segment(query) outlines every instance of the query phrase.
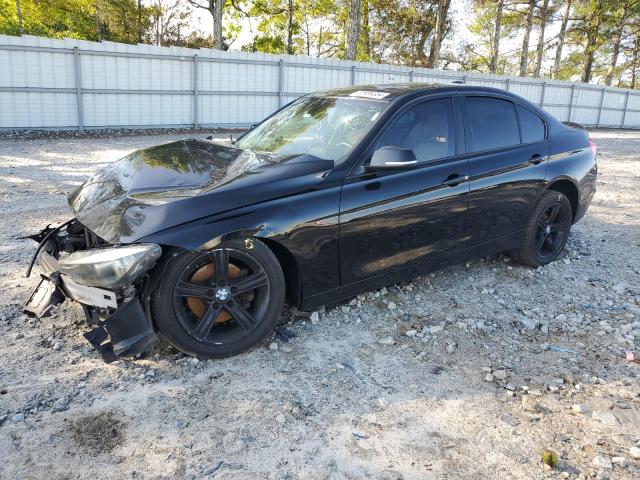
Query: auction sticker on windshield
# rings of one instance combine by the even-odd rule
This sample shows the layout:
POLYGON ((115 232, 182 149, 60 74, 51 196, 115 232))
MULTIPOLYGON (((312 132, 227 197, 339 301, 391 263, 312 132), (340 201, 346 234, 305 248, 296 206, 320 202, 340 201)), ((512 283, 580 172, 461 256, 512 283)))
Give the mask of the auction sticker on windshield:
POLYGON ((380 99, 384 98, 389 95, 389 92, 367 91, 357 91, 352 93, 348 96, 355 97, 360 97, 367 98, 380 99))

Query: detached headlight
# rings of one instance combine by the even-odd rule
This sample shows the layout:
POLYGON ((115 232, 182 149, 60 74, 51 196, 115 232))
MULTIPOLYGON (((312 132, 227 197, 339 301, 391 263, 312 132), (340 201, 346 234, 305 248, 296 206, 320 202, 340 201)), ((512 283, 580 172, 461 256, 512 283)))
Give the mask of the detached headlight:
POLYGON ((150 269, 161 255, 162 251, 160 246, 155 244, 134 244, 128 246, 88 250, 75 252, 59 260, 60 273, 67 275, 79 284, 98 287, 115 288, 130 284, 142 273, 150 269))

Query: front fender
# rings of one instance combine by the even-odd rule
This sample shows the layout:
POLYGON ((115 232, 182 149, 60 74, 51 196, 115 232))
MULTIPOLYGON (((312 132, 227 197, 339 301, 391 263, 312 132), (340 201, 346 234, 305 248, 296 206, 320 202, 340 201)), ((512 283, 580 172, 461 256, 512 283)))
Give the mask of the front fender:
POLYGON ((296 262, 299 269, 303 294, 309 296, 339 287, 338 253, 339 231, 339 200, 340 184, 323 188, 311 189, 296 195, 245 207, 214 215, 154 233, 139 240, 139 242, 148 242, 195 251, 200 251, 214 248, 226 239, 255 237, 268 239, 278 244, 289 252, 296 262))

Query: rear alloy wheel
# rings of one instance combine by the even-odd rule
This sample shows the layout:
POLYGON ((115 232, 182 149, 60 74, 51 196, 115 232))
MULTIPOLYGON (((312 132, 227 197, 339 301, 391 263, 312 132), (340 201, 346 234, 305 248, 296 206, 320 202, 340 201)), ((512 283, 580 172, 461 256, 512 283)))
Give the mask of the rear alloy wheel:
POLYGON ((572 224, 573 214, 571 204, 565 195, 556 191, 546 191, 528 221, 525 234, 525 244, 516 252, 516 256, 523 264, 535 267, 547 264, 557 259, 564 247, 568 238, 572 224))
POLYGON ((231 356, 251 348, 270 334, 278 319, 283 305, 285 289, 283 272, 276 258, 266 245, 255 239, 226 241, 220 246, 205 252, 184 252, 171 259, 153 299, 153 316, 158 328, 175 347, 188 354, 200 357, 211 358, 231 356))

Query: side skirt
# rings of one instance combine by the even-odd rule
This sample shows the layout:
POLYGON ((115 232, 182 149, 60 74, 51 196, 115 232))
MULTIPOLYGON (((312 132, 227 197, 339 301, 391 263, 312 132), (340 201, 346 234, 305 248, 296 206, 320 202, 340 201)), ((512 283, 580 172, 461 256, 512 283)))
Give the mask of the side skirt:
POLYGON ((391 271, 349 284, 322 293, 307 297, 303 297, 300 306, 301 310, 310 310, 324 304, 334 303, 354 296, 358 294, 412 279, 439 269, 458 264, 474 259, 492 255, 519 247, 524 240, 524 229, 516 232, 502 236, 487 242, 475 246, 445 254, 439 257, 391 271))

